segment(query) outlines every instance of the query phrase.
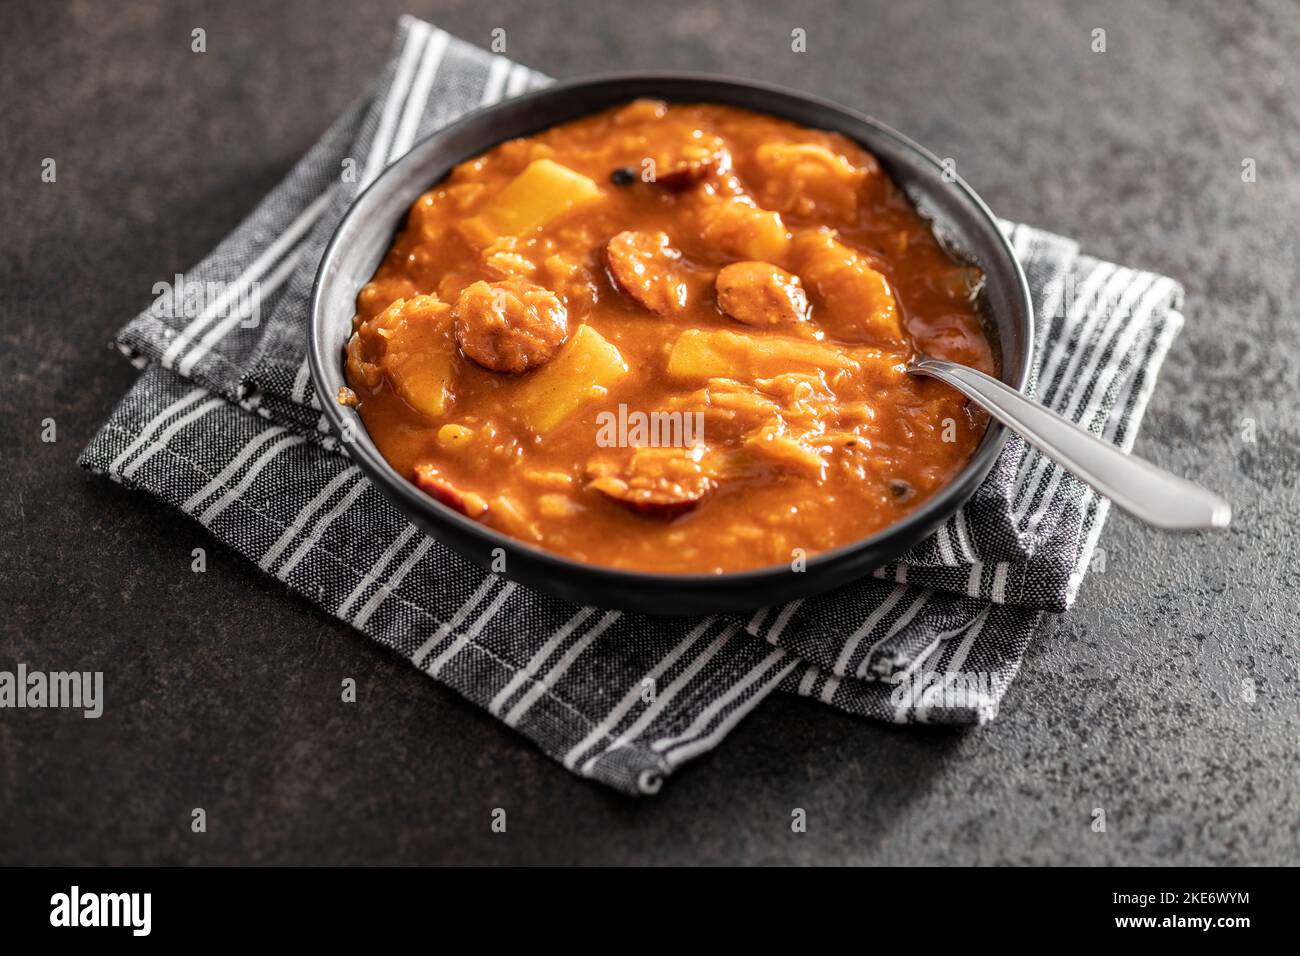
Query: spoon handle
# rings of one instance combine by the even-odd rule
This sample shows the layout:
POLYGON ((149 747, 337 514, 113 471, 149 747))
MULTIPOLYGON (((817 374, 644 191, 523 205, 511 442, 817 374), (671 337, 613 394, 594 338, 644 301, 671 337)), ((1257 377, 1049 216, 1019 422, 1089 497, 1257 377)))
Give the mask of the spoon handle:
POLYGON ((1231 506, 1223 497, 1124 452, 990 376, 966 366, 924 356, 911 363, 908 371, 942 380, 979 403, 996 418, 1124 510, 1147 523, 1163 529, 1181 531, 1227 528, 1231 517, 1231 506))

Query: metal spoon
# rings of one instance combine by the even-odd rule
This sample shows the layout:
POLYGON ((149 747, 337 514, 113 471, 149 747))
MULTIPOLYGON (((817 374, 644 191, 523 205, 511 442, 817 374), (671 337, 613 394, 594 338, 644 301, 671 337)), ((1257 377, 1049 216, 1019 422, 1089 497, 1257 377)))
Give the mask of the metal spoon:
POLYGON ((957 363, 918 355, 908 366, 909 373, 935 378, 954 387, 987 409, 993 416, 1121 508, 1148 524, 1167 530, 1185 531, 1227 528, 1231 518, 1231 505, 1223 497, 1124 452, 988 375, 957 363))

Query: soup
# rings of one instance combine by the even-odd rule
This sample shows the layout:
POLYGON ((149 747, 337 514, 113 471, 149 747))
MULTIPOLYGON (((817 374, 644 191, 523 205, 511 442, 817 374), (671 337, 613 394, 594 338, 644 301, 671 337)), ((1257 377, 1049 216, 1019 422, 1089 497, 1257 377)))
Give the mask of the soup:
POLYGON ((492 149, 464 163, 415 202, 383 263, 359 295, 340 401, 355 405, 386 461, 434 499, 508 535, 578 561, 646 572, 717 573, 791 563, 864 537, 901 519, 956 476, 975 452, 988 418, 946 385, 906 374, 907 359, 918 351, 995 373, 995 359, 976 312, 980 270, 953 260, 869 152, 841 136, 729 106, 638 100, 492 149))

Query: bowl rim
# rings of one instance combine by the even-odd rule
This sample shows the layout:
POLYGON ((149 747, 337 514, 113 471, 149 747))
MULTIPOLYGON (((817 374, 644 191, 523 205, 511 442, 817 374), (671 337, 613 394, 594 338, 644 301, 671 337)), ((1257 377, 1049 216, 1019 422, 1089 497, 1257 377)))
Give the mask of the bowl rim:
MULTIPOLYGON (((431 140, 447 137, 462 127, 504 107, 560 96, 583 87, 635 83, 707 84, 740 87, 798 100, 868 126, 943 173, 944 164, 932 151, 870 115, 818 95, 762 81, 722 73, 666 70, 631 70, 579 75, 470 111, 415 141, 408 152, 387 166, 349 204, 325 246, 312 285, 309 303, 308 354, 310 372, 323 412, 336 434, 349 430, 341 406, 329 395, 325 368, 322 287, 336 260, 347 254, 343 244, 348 224, 365 207, 364 198, 405 173, 409 159, 431 140)), ((383 492, 410 510, 430 516, 431 522, 450 522, 489 546, 503 548, 507 554, 522 550, 547 572, 595 579, 601 586, 626 587, 660 586, 690 592, 760 584, 792 572, 789 562, 736 571, 678 573, 629 569, 579 561, 505 534, 464 515, 423 493, 389 464, 366 433, 364 441, 347 442, 347 454, 383 492)), ((819 569, 832 567, 855 552, 868 548, 891 536, 906 538, 906 530, 939 524, 943 515, 954 515, 992 468, 1011 432, 991 417, 983 440, 961 471, 916 510, 864 537, 807 557, 802 573, 813 579, 819 569)), ((1002 381, 1023 393, 1031 373, 1037 322, 1027 278, 1009 240, 992 211, 961 176, 953 172, 949 183, 993 230, 998 252, 1009 261, 1024 315, 1024 345, 1018 367, 1003 371, 1002 381)), ((665 93, 666 100, 688 102, 692 99, 665 93)), ((693 101, 710 102, 706 95, 693 101)))

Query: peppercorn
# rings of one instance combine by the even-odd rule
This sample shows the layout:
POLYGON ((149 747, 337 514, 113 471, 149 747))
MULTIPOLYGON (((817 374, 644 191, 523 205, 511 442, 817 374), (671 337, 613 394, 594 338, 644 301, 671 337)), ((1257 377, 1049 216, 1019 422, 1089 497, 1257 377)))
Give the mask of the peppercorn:
POLYGON ((914 488, 906 481, 899 479, 894 479, 889 482, 890 491, 898 498, 905 499, 911 496, 914 492, 914 488))

